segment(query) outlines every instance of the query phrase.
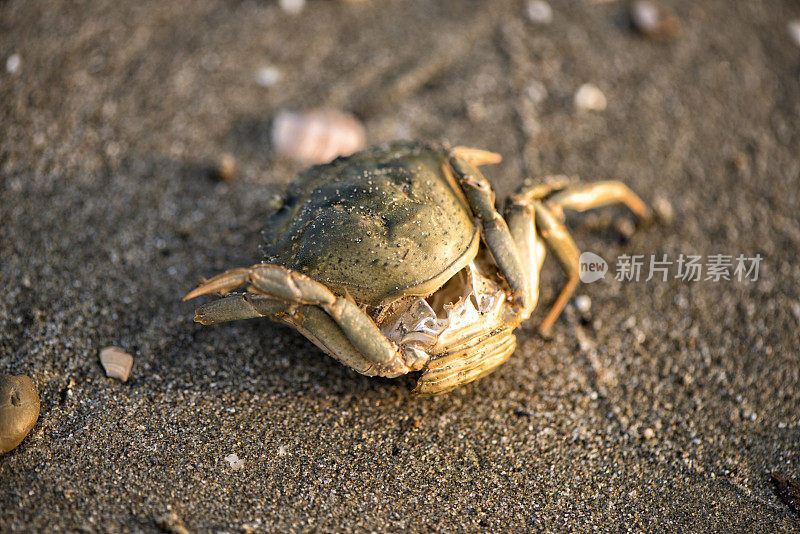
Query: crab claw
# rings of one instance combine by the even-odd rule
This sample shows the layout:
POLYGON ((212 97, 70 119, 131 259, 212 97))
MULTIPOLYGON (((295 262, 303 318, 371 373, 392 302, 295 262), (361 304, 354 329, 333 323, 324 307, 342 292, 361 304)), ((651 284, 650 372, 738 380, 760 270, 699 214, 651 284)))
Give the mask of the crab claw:
POLYGON ((202 295, 210 294, 220 292, 224 294, 242 285, 249 280, 251 269, 247 268, 238 268, 229 270, 214 277, 206 281, 185 296, 182 300, 186 301, 202 295))

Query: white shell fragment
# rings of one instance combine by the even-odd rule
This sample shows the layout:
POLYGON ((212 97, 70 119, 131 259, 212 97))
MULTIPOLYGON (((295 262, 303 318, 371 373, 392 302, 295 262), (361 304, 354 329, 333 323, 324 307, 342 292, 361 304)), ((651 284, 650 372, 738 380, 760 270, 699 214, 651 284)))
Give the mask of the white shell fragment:
POLYGON ((535 104, 539 104, 543 102, 547 97, 548 93, 547 89, 543 83, 537 80, 532 80, 528 85, 525 90, 527 97, 535 104))
POLYGON ((649 0, 635 0, 630 7, 630 13, 631 21, 635 29, 645 36, 652 39, 657 40, 668 38, 677 34, 680 29, 680 22, 676 16, 669 11, 657 4, 649 0))
POLYGON ((575 298, 575 306, 579 312, 583 313, 587 313, 590 311, 592 303, 590 297, 586 295, 580 295, 575 298))
POLYGON ((603 92, 596 86, 590 83, 582 84, 574 95, 574 103, 577 108, 582 110, 597 111, 602 111, 606 109, 607 105, 607 100, 603 92))
POLYGON ((6 71, 11 74, 16 74, 20 70, 21 64, 21 59, 20 55, 15 53, 8 57, 6 61, 6 71))
POLYGON ((121 349, 117 347, 110 346, 102 349, 99 356, 102 365, 108 377, 114 378, 126 382, 129 377, 133 362, 133 357, 121 349))
POLYGON ((244 460, 240 459, 234 452, 224 458, 229 464, 232 469, 237 470, 244 468, 244 460))
POLYGON ((789 21, 788 26, 788 30, 791 37, 794 42, 797 46, 800 46, 800 19, 789 21))
POLYGON ((305 164, 325 163, 339 156, 347 156, 365 147, 366 138, 364 127, 355 117, 342 111, 327 109, 316 109, 301 113, 282 111, 275 117, 272 128, 272 141, 278 153, 305 164))
POLYGON ((261 68, 255 73, 255 82, 262 87, 272 87, 278 84, 283 78, 282 72, 277 68, 269 66, 261 68))
POLYGON ((288 13, 295 15, 301 13, 305 6, 305 0, 280 0, 279 4, 282 10, 288 13))
POLYGON ((526 10, 526 14, 529 20, 537 24, 548 24, 552 22, 553 18, 553 12, 551 7, 545 0, 531 0, 527 3, 526 10))
POLYGON ((668 199, 662 196, 657 196, 653 201, 653 208, 656 215, 660 222, 668 225, 673 221, 674 215, 672 206, 668 199))

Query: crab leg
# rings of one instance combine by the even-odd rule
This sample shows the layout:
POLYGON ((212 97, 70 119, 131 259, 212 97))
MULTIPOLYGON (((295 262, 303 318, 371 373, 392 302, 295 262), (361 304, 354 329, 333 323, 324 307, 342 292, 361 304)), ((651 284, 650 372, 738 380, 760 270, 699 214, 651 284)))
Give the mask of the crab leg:
POLYGON ((552 252, 565 273, 566 279, 560 290, 555 302, 551 306, 547 314, 540 325, 539 330, 543 335, 547 335, 577 286, 579 281, 579 260, 580 252, 565 227, 551 211, 540 202, 533 203, 535 218, 538 232, 547 246, 552 252))
MULTIPOLYGON (((402 356, 401 350, 386 338, 368 315, 350 299, 335 295, 322 284, 300 273, 280 266, 268 264, 260 264, 247 268, 232 269, 210 279, 188 294, 184 301, 200 295, 221 292, 227 292, 243 285, 251 292, 259 296, 286 303, 287 309, 291 305, 318 306, 336 323, 349 343, 367 360, 375 366, 376 374, 392 377, 411 371, 402 356)), ((226 301, 217 311, 220 317, 255 317, 246 309, 246 299, 226 301)), ((276 309, 277 305, 265 305, 267 311, 276 309)), ((198 321, 202 322, 204 318, 198 314, 198 321)))
POLYGON ((502 156, 496 153, 479 149, 461 146, 451 148, 450 152, 452 155, 465 161, 469 164, 475 167, 488 164, 495 164, 502 161, 502 156))
POLYGON ((450 160, 451 165, 460 183, 471 209, 480 223, 483 238, 502 273, 510 287, 517 305, 523 310, 530 306, 530 285, 515 242, 505 221, 494 207, 494 195, 487 181, 478 170, 459 157, 453 156, 450 160))
POLYGON ((534 299, 539 295, 534 287, 538 281, 539 271, 545 255, 543 244, 550 248, 567 276, 557 297, 540 326, 540 331, 546 335, 560 314, 579 282, 579 250, 561 221, 564 208, 580 211, 617 203, 625 204, 643 222, 648 222, 651 218, 650 210, 639 197, 621 182, 611 181, 565 187, 562 180, 552 184, 526 184, 512 198, 512 203, 508 209, 509 225, 532 285, 530 291, 534 299))
POLYGON ((292 325, 322 350, 340 362, 369 377, 378 374, 375 364, 367 360, 348 340, 341 329, 321 308, 311 305, 298 305, 250 293, 231 295, 200 306, 196 311, 195 321, 205 325, 210 325, 228 321, 261 317, 265 317, 292 325))
POLYGON ((643 201, 626 185, 619 181, 603 181, 587 184, 558 187, 558 184, 550 188, 533 185, 524 186, 512 199, 516 201, 523 200, 543 200, 558 217, 562 217, 563 209, 569 209, 580 211, 616 204, 622 204, 629 208, 642 223, 648 223, 652 218, 651 211, 643 201))
POLYGON ((238 294, 227 296, 200 306, 195 312, 194 321, 204 325, 211 325, 231 321, 261 317, 275 317, 279 314, 289 311, 292 305, 287 302, 261 297, 251 294, 238 294))
POLYGON ((540 273, 546 254, 544 242, 537 233, 533 204, 528 202, 511 204, 506 211, 506 220, 512 237, 517 246, 517 250, 525 271, 529 286, 529 296, 528 305, 521 312, 521 321, 525 320, 530 316, 538 301, 539 295, 539 281, 540 273))

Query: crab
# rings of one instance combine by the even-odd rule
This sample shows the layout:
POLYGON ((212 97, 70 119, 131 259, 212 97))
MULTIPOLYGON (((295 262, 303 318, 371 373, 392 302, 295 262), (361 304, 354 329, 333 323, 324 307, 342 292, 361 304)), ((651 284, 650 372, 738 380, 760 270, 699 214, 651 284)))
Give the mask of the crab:
POLYGON ((370 148, 303 171, 292 184, 281 208, 272 216, 265 234, 264 261, 251 267, 231 269, 200 283, 184 300, 218 292, 222 297, 197 308, 194 320, 206 326, 240 319, 264 317, 292 326, 329 355, 363 375, 393 377, 419 372, 413 395, 439 395, 492 372, 516 350, 515 328, 530 317, 539 297, 539 275, 548 248, 567 275, 539 330, 547 335, 579 282, 579 251, 563 224, 565 208, 580 211, 616 203, 625 205, 643 222, 649 221, 652 213, 643 201, 620 181, 607 181, 580 185, 561 178, 538 182, 526 181, 509 200, 504 217, 496 210, 493 190, 476 167, 501 161, 501 155, 483 150, 403 142, 370 148))

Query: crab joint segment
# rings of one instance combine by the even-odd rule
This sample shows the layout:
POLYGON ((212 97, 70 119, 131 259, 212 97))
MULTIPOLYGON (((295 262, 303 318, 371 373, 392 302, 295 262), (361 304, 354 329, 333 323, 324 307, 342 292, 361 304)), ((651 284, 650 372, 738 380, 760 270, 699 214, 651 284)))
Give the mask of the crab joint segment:
MULTIPOLYGON (((184 300, 219 291, 230 291, 244 284, 250 293, 243 295, 233 295, 199 309, 195 320, 204 324, 251 317, 268 316, 279 318, 283 314, 287 315, 285 321, 291 324, 302 324, 313 337, 309 336, 315 343, 331 336, 317 330, 329 329, 329 325, 313 319, 296 322, 292 320, 292 313, 298 314, 296 306, 317 306, 332 319, 352 346, 373 368, 362 367, 366 372, 391 377, 398 376, 410 371, 399 348, 383 336, 371 318, 351 300, 335 295, 322 284, 300 273, 280 266, 268 264, 259 264, 252 267, 234 269, 213 277, 188 294, 184 300)), ((347 356, 339 353, 332 356, 341 360, 347 356)), ((323 346, 324 342, 317 344, 323 346)))
POLYGON ((451 157, 451 164, 459 180, 470 207, 479 221, 484 239, 501 272, 510 286, 516 302, 522 311, 530 307, 529 302, 530 298, 529 283, 514 240, 505 221, 494 207, 494 195, 487 181, 474 167, 470 166, 467 162, 456 157, 451 157))
POLYGON ((463 160, 475 167, 483 165, 500 163, 502 161, 502 157, 500 154, 475 148, 460 146, 458 146, 451 149, 450 153, 454 156, 463 160))

